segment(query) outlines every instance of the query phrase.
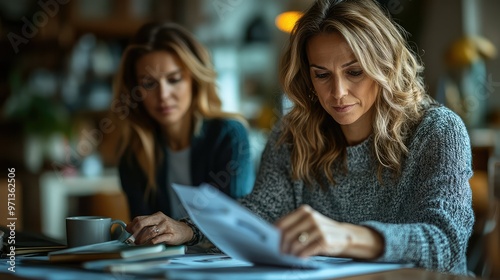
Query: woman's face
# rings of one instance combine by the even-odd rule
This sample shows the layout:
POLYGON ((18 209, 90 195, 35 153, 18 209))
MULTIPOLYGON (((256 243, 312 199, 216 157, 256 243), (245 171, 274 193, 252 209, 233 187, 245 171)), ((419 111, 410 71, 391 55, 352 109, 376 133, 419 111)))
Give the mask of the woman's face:
POLYGON ((309 39, 307 46, 307 55, 309 63, 310 73, 311 80, 319 101, 324 109, 336 122, 340 124, 344 133, 349 129, 361 130, 364 133, 370 133, 372 128, 372 109, 378 94, 379 88, 376 82, 372 79, 364 72, 351 49, 341 34, 334 31, 334 33, 322 33, 309 39))
POLYGON ((136 66, 137 82, 145 94, 144 103, 145 108, 149 115, 163 127, 169 129, 176 128, 189 127, 189 123, 191 119, 190 109, 192 101, 192 78, 189 72, 185 69, 176 55, 166 51, 154 51, 144 55, 137 60, 136 66))

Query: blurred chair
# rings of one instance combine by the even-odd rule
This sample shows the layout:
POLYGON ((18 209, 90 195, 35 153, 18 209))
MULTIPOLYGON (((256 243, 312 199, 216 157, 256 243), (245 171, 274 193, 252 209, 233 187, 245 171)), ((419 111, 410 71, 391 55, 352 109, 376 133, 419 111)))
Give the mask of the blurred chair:
POLYGON ((85 215, 99 216, 103 216, 110 217, 113 219, 119 219, 127 223, 130 221, 129 210, 128 203, 125 194, 122 192, 101 192, 103 193, 98 193, 88 196, 79 198, 79 202, 84 208, 85 209, 80 209, 80 213, 85 213, 85 215))
MULTIPOLYGON (((102 216, 110 217, 113 219, 118 219, 128 223, 130 219, 128 204, 125 193, 121 192, 103 192, 81 197, 78 198, 79 209, 79 213, 83 215, 102 216)), ((120 226, 115 225, 112 230, 112 238, 117 239, 121 235, 122 231, 120 226)))

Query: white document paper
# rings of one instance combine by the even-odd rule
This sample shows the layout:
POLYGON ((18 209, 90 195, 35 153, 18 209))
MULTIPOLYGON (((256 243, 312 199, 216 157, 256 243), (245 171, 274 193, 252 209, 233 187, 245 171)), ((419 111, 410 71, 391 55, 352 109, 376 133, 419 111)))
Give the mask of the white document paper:
POLYGON ((279 230, 273 225, 262 219, 229 197, 207 183, 197 187, 173 184, 173 188, 193 221, 198 227, 219 249, 232 258, 258 264, 304 268, 312 268, 329 267, 333 261, 338 262, 344 262, 351 259, 329 258, 329 262, 318 261, 313 258, 306 259, 288 255, 281 254, 279 246, 281 235, 279 230))
POLYGON ((128 259, 112 260, 103 260, 87 262, 82 265, 85 269, 101 271, 126 273, 149 274, 162 274, 166 270, 170 270, 186 268, 192 269, 207 268, 240 267, 251 266, 254 264, 247 262, 233 259, 223 254, 189 254, 185 255, 171 256, 154 258, 147 260, 132 260, 128 259))

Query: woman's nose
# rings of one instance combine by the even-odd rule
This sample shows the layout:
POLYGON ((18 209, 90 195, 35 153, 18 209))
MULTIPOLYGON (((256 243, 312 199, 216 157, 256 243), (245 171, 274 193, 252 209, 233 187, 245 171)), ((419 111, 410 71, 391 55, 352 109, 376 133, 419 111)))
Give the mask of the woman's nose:
POLYGON ((162 78, 159 83, 159 90, 160 98, 162 99, 166 99, 170 97, 172 95, 173 91, 173 87, 164 80, 162 78))
POLYGON ((343 79, 338 78, 333 80, 333 87, 332 91, 334 98, 339 100, 343 98, 343 97, 347 95, 348 91, 346 87, 345 82, 341 80, 343 79))

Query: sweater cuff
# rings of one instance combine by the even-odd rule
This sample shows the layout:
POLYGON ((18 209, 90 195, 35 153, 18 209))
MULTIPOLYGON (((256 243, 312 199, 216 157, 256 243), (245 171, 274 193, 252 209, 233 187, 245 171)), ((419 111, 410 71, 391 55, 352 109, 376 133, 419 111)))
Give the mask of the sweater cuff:
POLYGON ((403 260, 406 249, 401 247, 406 245, 400 244, 401 240, 397 238, 394 238, 395 234, 394 230, 388 224, 372 221, 368 221, 366 222, 360 223, 361 226, 365 226, 372 229, 381 235, 384 241, 383 252, 375 261, 384 262, 399 262, 403 260))

